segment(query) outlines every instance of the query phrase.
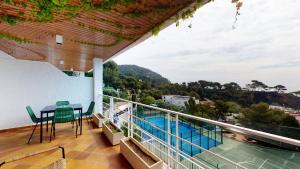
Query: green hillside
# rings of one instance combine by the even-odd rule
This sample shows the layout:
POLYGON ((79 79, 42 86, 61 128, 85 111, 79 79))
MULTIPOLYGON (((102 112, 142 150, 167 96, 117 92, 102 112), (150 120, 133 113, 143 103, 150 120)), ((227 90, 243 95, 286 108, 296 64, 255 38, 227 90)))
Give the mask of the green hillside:
POLYGON ((159 85, 164 84, 168 84, 170 83, 168 79, 155 72, 154 72, 149 69, 135 65, 119 65, 119 71, 121 75, 131 76, 135 77, 144 81, 149 81, 153 83, 154 84, 159 85))

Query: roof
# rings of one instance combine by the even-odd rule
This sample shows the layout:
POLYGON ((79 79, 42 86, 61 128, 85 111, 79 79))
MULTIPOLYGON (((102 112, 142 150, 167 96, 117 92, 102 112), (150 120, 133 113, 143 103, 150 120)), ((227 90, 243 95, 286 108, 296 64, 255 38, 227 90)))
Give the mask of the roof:
MULTIPOLYGON (((37 61, 46 61, 51 63, 63 70, 75 70, 86 71, 92 69, 92 61, 94 57, 101 58, 105 61, 131 47, 149 37, 151 30, 157 31, 159 25, 173 17, 173 22, 176 14, 192 7, 196 0, 116 0, 112 1, 94 0, 35 1, 12 0, 14 1, 2 1, 0 8, 0 28, 1 32, 0 37, 0 50, 18 59, 32 60, 37 61), (56 35, 63 36, 63 44, 56 44, 56 35)), ((210 0, 203 0, 203 4, 210 0)))
POLYGON ((163 96, 167 96, 179 98, 190 98, 190 96, 186 96, 178 95, 161 95, 163 96))

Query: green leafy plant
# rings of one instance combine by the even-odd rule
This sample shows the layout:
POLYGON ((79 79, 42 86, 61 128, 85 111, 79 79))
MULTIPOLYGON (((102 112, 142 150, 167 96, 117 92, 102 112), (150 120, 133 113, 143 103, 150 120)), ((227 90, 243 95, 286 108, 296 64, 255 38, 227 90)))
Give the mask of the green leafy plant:
POLYGON ((58 6, 64 6, 70 1, 68 0, 52 0, 53 3, 58 6))
POLYGON ((20 16, 24 16, 24 12, 21 11, 17 14, 20 16))
POLYGON ((93 71, 88 71, 90 72, 85 72, 85 77, 93 77, 93 71))
POLYGON ((107 124, 107 127, 111 130, 113 134, 116 133, 123 131, 122 130, 118 128, 110 121, 106 121, 105 124, 106 126, 107 124))
POLYGON ((0 20, 5 22, 11 25, 15 25, 17 22, 17 21, 21 20, 20 19, 14 16, 6 15, 1 15, 0 18, 0 20))
MULTIPOLYGON (((134 133, 136 134, 133 134, 133 138, 140 142, 142 141, 141 137, 138 137, 141 136, 141 131, 134 127, 134 133), (139 136, 137 136, 138 134, 139 136)), ((121 127, 122 132, 123 130, 124 136, 128 136, 128 124, 125 122, 124 121, 121 127)))
POLYGON ((14 5, 15 4, 13 0, 4 0, 3 2, 7 4, 14 5))
POLYGON ((121 37, 119 38, 115 38, 115 41, 109 44, 101 44, 90 42, 84 41, 73 39, 67 39, 70 41, 76 43, 78 43, 91 46, 98 47, 110 47, 114 46, 123 40, 121 37))
POLYGON ((9 41, 14 41, 21 44, 22 43, 31 43, 33 42, 25 38, 20 38, 7 33, 0 33, 0 39, 11 40, 9 41))
POLYGON ((157 26, 153 28, 152 31, 152 35, 157 36, 159 34, 160 30, 160 26, 157 26))

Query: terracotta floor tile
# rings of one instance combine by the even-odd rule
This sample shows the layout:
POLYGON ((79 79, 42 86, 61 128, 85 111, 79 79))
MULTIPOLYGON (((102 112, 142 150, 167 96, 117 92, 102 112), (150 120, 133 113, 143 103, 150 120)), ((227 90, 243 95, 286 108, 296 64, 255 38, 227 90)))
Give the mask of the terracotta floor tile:
MULTIPOLYGON (((78 135, 78 138, 75 137, 75 127, 73 130, 71 124, 61 124, 57 126, 56 136, 52 142, 49 142, 49 132, 44 131, 44 141, 41 145, 39 142, 39 130, 36 131, 29 145, 26 143, 31 133, 32 128, 18 129, 4 132, 0 132, 0 160, 3 160, 18 156, 42 150, 55 146, 61 145, 65 147, 65 150, 67 162, 67 167, 70 169, 130 169, 132 168, 123 156, 119 152, 119 146, 112 146, 105 136, 102 132, 102 129, 94 128, 92 124, 88 125, 84 120, 83 127, 83 135, 78 135)), ((18 168, 23 169, 32 169, 41 168, 60 158, 61 158, 61 152, 57 150, 21 160, 4 165, 3 169, 9 168, 10 169, 18 168)))

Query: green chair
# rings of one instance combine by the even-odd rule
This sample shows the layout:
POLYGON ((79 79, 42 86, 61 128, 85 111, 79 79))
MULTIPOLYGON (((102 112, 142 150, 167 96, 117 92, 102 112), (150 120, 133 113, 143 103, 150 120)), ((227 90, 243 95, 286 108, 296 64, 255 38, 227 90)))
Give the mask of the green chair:
MULTIPOLYGON (((85 116, 87 121, 89 124, 89 120, 92 116, 95 104, 95 103, 96 102, 92 101, 89 106, 87 112, 82 113, 82 115, 84 118, 85 116)), ((75 114, 75 118, 78 119, 80 118, 80 113, 76 113, 78 114, 75 114)))
MULTIPOLYGON (((32 106, 27 106, 26 109, 33 123, 35 123, 35 125, 30 137, 27 143, 28 144, 29 144, 31 139, 38 124, 39 123, 41 122, 41 119, 36 117, 36 116, 31 107, 32 106)), ((53 120, 53 116, 51 117, 44 117, 42 121, 44 122, 45 121, 51 121, 53 120)))
POLYGON ((69 101, 58 101, 56 102, 56 106, 59 106, 57 107, 62 106, 66 106, 70 104, 69 101))
POLYGON ((75 120, 76 126, 76 137, 77 139, 78 124, 75 117, 73 108, 71 107, 60 107, 55 110, 53 119, 51 127, 50 138, 50 142, 52 139, 52 133, 55 138, 55 127, 56 123, 61 123, 74 122, 75 120))

